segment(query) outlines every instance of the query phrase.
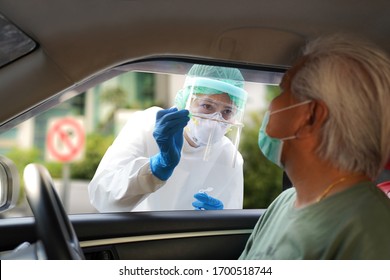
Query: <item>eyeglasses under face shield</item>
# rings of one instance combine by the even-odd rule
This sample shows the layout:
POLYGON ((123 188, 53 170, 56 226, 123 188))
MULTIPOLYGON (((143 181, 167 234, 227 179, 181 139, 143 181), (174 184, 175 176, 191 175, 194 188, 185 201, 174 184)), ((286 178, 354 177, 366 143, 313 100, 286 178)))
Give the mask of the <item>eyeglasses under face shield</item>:
POLYGON ((202 95, 193 95, 189 106, 189 110, 192 116, 203 118, 206 118, 231 125, 238 125, 242 126, 241 121, 240 123, 242 114, 235 104, 231 101, 228 103, 224 102, 214 99, 212 95, 210 97, 202 95))
POLYGON ((242 120, 247 99, 247 92, 242 87, 244 82, 226 79, 220 80, 202 77, 194 77, 188 76, 184 86, 187 97, 187 99, 185 108, 189 110, 191 114, 199 114, 212 115, 218 112, 220 112, 224 120, 233 125, 242 125, 242 120))

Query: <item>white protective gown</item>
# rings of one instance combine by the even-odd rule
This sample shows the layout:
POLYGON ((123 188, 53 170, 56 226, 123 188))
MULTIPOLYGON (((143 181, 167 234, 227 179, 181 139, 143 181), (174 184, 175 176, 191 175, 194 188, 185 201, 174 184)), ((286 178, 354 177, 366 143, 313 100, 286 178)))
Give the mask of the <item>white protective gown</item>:
POLYGON ((214 188, 208 194, 222 201, 225 209, 243 209, 243 160, 241 155, 238 151, 234 168, 232 162, 235 147, 226 136, 212 147, 210 156, 207 162, 203 160, 205 147, 193 148, 184 140, 180 162, 170 178, 166 181, 161 181, 150 172, 149 158, 158 153, 159 149, 152 134, 154 129, 157 110, 162 110, 156 106, 148 109, 134 113, 130 118, 113 143, 108 149, 103 157, 93 178, 88 187, 90 200, 93 206, 100 212, 159 210, 193 210, 192 202, 196 200, 192 196, 201 189, 214 188))

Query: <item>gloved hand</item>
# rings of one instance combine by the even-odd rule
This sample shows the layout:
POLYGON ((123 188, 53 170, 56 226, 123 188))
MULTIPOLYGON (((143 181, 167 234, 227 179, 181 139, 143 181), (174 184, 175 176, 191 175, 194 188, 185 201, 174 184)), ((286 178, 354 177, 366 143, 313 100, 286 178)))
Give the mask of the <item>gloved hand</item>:
POLYGON ((197 210, 222 210, 224 207, 223 202, 211 196, 204 192, 199 192, 194 195, 194 198, 197 200, 192 203, 193 207, 197 210))
POLYGON ((181 151, 183 144, 183 130, 189 120, 189 110, 178 110, 176 107, 164 110, 157 111, 155 128, 153 134, 153 135, 161 152, 150 158, 150 167, 153 174, 161 180, 166 181, 172 174, 174 169, 180 161, 181 151))

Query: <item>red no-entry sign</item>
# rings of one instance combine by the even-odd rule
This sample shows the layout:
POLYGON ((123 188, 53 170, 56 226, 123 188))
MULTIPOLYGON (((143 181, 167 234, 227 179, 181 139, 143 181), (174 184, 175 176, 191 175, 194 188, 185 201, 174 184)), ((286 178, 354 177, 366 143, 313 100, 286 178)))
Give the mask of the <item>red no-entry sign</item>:
POLYGON ((71 117, 65 117, 61 118, 55 118, 49 121, 48 128, 46 143, 47 143, 47 151, 46 153, 48 161, 52 161, 69 162, 78 160, 82 159, 84 154, 85 144, 85 134, 84 130, 83 121, 81 118, 71 117))

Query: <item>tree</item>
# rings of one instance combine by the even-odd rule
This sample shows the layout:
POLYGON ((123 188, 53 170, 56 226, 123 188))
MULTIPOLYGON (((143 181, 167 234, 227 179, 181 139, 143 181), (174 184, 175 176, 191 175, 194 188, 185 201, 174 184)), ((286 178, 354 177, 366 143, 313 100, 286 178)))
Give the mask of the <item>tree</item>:
MULTIPOLYGON (((265 208, 282 192, 282 181, 283 171, 279 167, 268 160, 265 157, 260 150, 258 144, 258 135, 262 120, 261 114, 255 113, 249 114, 249 120, 243 130, 239 149, 244 159, 244 208, 265 208)), ((273 86, 270 86, 266 89, 268 90, 267 95, 268 102, 277 95, 279 91, 277 87, 273 86)))
POLYGON ((240 151, 244 159, 244 208, 266 208, 276 197, 282 191, 282 170, 277 166, 264 157, 258 146, 258 134, 261 121, 260 116, 253 114, 252 113, 251 118, 253 122, 252 124, 244 128, 242 138, 240 145, 240 151))
POLYGON ((107 149, 112 143, 114 139, 113 135, 108 136, 104 136, 96 134, 89 134, 87 138, 84 160, 80 161, 81 162, 76 162, 71 165, 71 177, 75 179, 81 179, 90 180, 92 179, 99 164, 103 156, 107 149))
POLYGON ((101 97, 102 102, 104 102, 113 106, 114 113, 117 109, 126 107, 128 102, 127 97, 127 92, 123 88, 119 86, 114 86, 116 87, 110 87, 106 89, 102 92, 101 97))

